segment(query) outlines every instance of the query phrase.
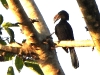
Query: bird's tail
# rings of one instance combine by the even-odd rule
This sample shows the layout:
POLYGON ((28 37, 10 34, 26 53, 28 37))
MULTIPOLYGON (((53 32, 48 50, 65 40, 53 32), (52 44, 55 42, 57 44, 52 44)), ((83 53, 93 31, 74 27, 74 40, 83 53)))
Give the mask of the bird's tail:
POLYGON ((70 50, 70 55, 72 64, 75 69, 77 69, 79 67, 79 63, 77 55, 75 51, 74 47, 69 48, 70 50))

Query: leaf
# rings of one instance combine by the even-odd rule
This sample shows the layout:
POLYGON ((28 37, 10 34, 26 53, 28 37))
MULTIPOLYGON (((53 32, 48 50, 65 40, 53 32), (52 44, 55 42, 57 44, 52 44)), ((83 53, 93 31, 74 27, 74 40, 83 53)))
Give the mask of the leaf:
POLYGON ((15 75, 14 72, 14 70, 12 66, 9 66, 7 73, 7 75, 15 75))
POLYGON ((14 72, 13 67, 11 66, 9 66, 7 73, 7 75, 15 75, 14 72))
POLYGON ((25 66, 31 68, 31 69, 36 71, 39 75, 44 75, 44 74, 41 69, 39 65, 35 62, 34 61, 32 62, 27 61, 29 62, 24 62, 25 66))
POLYGON ((16 56, 15 63, 15 65, 18 71, 20 72, 23 67, 23 61, 20 57, 16 56))
POLYGON ((2 25, 2 27, 6 28, 14 26, 13 25, 13 24, 9 22, 4 22, 2 25))
POLYGON ((5 45, 7 45, 7 43, 3 40, 0 38, 0 44, 5 45))
POLYGON ((10 37, 10 43, 15 42, 14 36, 15 37, 13 30, 10 28, 5 28, 5 30, 6 30, 10 37))
POLYGON ((3 17, 0 13, 0 26, 3 22, 3 17))
POLYGON ((0 29, 0 35, 2 35, 2 31, 0 29))
POLYGON ((16 23, 4 22, 2 25, 3 28, 14 27, 19 27, 19 24, 18 26, 19 23, 16 23))
POLYGON ((15 56, 14 55, 13 53, 7 53, 9 52, 5 53, 4 58, 5 61, 13 60, 11 59, 15 56))
POLYGON ((9 8, 8 3, 7 4, 6 0, 1 0, 2 5, 7 9, 9 8))

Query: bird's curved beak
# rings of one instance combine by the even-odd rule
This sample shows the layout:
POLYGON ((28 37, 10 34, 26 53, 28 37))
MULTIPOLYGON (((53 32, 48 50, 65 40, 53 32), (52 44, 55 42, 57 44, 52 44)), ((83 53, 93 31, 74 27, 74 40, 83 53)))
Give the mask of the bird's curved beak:
POLYGON ((55 14, 54 20, 54 24, 58 19, 59 21, 60 17, 58 13, 56 16, 55 14))

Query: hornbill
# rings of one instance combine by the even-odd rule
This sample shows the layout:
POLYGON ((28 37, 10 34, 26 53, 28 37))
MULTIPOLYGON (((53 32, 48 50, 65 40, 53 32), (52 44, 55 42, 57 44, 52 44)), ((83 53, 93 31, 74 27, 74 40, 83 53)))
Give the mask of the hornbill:
MULTIPOLYGON (((72 28, 68 22, 67 22, 69 19, 69 14, 64 10, 60 11, 57 15, 55 15, 54 19, 54 23, 58 20, 60 19, 60 21, 55 27, 55 33, 58 38, 59 41, 64 40, 74 40, 74 37, 72 28)), ((77 55, 75 51, 75 48, 73 47, 62 47, 68 54, 68 50, 69 48, 71 60, 72 64, 75 69, 79 67, 79 63, 77 55)))

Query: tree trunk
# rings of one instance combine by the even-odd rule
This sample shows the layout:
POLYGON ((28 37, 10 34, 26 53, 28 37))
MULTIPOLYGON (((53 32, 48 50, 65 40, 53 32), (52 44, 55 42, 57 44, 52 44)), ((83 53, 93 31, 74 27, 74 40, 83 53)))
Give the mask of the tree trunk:
POLYGON ((21 0, 20 1, 25 11, 29 18, 34 19, 38 19, 39 21, 40 22, 35 22, 34 25, 35 29, 38 31, 39 35, 41 35, 40 39, 43 40, 45 37, 50 35, 50 32, 43 18, 43 17, 40 12, 37 6, 36 5, 34 0, 23 0, 25 1, 21 0))
MULTIPOLYGON (((39 64, 42 70, 44 72, 45 75, 65 75, 59 63, 58 58, 57 58, 57 55, 55 50, 52 50, 50 49, 52 47, 49 44, 43 44, 42 40, 38 38, 41 38, 41 35, 40 34, 43 34, 46 33, 44 36, 44 37, 42 37, 42 39, 46 39, 45 37, 47 37, 48 34, 50 34, 49 31, 47 28, 46 31, 44 31, 42 32, 42 30, 45 30, 45 29, 40 30, 41 31, 41 33, 37 32, 37 29, 35 30, 34 26, 32 25, 32 23, 29 21, 28 17, 24 11, 24 9, 22 7, 20 3, 19 0, 7 0, 10 9, 13 13, 16 18, 16 19, 19 23, 23 23, 21 25, 19 25, 23 32, 24 32, 25 35, 27 40, 27 43, 30 48, 29 49, 32 49, 34 45, 34 43, 36 45, 36 48, 38 47, 38 50, 37 49, 35 51, 36 54, 37 54, 39 59, 37 59, 37 61, 39 64), (47 32, 46 32, 47 31, 47 32), (44 32, 44 33, 43 32, 44 32), (46 35, 47 34, 47 35, 46 35), (40 36, 40 37, 39 37, 40 36), (32 45, 33 44, 33 45, 32 45)), ((38 10, 37 7, 35 7, 36 5, 33 7, 37 9, 34 12, 36 12, 37 13, 38 10)), ((42 24, 44 24, 44 23, 41 23, 43 20, 41 20, 41 22, 39 21, 41 23, 41 26, 42 26, 42 24)), ((31 13, 35 15, 34 13, 31 13)), ((41 15, 38 13, 38 15, 41 15)), ((25 0, 23 0, 24 2, 25 0)), ((28 5, 28 3, 26 5, 28 5)), ((40 19, 42 19, 41 17, 40 19)), ((32 1, 32 0, 29 0, 32 1)), ((34 3, 35 4, 35 3, 34 3)), ((39 17, 38 17, 39 18, 39 17)), ((43 27, 44 28, 44 27, 43 27)), ((46 27, 45 27, 46 28, 46 27)))
POLYGON ((95 46, 96 46, 96 48, 100 54, 100 17, 97 5, 96 4, 95 0, 77 0, 78 4, 80 9, 83 14, 85 20, 89 31, 95 46))

